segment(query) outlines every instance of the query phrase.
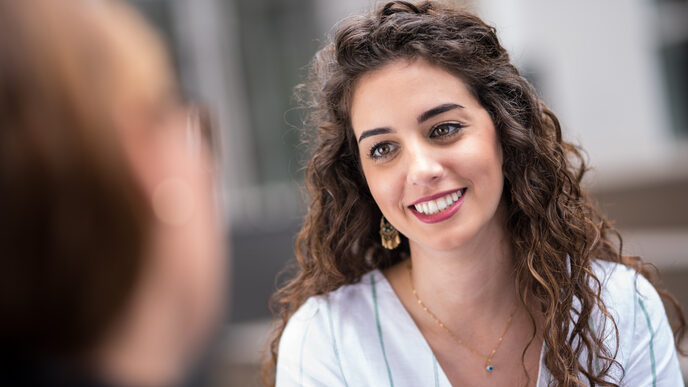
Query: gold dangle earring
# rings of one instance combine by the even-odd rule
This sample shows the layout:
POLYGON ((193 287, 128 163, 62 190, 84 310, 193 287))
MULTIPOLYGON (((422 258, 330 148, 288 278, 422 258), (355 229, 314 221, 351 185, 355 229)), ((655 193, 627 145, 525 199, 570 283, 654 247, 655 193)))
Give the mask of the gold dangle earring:
POLYGON ((382 216, 380 224, 380 229, 381 243, 383 247, 389 250, 395 249, 401 242, 400 235, 398 231, 382 216))

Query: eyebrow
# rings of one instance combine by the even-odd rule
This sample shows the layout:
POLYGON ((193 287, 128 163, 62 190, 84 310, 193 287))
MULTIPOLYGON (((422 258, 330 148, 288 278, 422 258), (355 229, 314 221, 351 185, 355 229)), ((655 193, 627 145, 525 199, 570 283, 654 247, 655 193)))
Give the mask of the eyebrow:
POLYGON ((433 117, 453 109, 460 108, 465 108, 462 106, 457 104, 451 103, 446 103, 448 104, 443 104, 433 108, 423 113, 417 118, 417 123, 421 123, 433 117))
MULTIPOLYGON (((421 123, 433 117, 453 109, 460 108, 465 108, 458 104, 450 103, 446 103, 448 104, 443 104, 428 110, 420 115, 417 119, 417 123, 421 123)), ((360 136, 358 140, 359 144, 365 138, 377 135, 384 134, 392 133, 394 131, 392 129, 384 127, 368 130, 364 131, 360 136)))
POLYGON ((387 134, 393 132, 391 129, 387 128, 376 128, 374 129, 368 130, 363 132, 360 136, 358 140, 359 143, 364 139, 368 137, 383 134, 387 134))

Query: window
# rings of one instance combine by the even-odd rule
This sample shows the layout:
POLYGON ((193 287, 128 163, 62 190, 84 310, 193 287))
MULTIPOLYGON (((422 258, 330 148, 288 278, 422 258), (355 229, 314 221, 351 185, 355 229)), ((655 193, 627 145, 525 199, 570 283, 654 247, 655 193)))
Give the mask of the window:
POLYGON ((688 71, 688 22, 688 0, 657 0, 658 13, 659 45, 659 58, 664 78, 664 82, 668 104, 670 120, 674 133, 679 137, 688 138, 688 71))

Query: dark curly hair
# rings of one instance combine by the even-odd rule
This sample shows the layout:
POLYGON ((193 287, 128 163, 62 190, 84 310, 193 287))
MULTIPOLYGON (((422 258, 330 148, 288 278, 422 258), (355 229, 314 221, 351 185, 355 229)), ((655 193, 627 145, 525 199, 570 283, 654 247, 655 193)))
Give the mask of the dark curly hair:
MULTIPOLYGON (((601 283, 590 268, 593 258, 628 265, 653 282, 656 272, 639 258, 622 255, 622 240, 615 228, 596 208, 592 199, 581 187, 581 180, 587 169, 581 149, 563 140, 558 119, 539 98, 532 85, 521 76, 498 41, 495 29, 470 13, 428 1, 413 4, 402 1, 386 3, 373 14, 348 19, 338 26, 332 42, 317 53, 312 63, 309 82, 296 88, 309 112, 307 126, 313 129, 308 141, 314 152, 305 169, 305 184, 311 200, 303 227, 297 237, 295 250, 298 266, 295 276, 273 296, 273 306, 278 322, 269 346, 270 356, 263 368, 264 383, 272 386, 280 337, 290 317, 309 297, 330 292, 343 285, 357 282, 362 275, 375 268, 384 269, 408 257, 409 245, 405 237, 398 249, 390 251, 381 247, 377 229, 381 214, 368 188, 361 169, 359 154, 350 119, 351 98, 355 82, 363 75, 395 61, 421 58, 459 77, 488 113, 494 123, 504 156, 503 173, 505 177, 503 197, 507 210, 506 227, 512 238, 515 271, 520 301, 544 317, 543 336, 546 347, 544 361, 555 383, 562 386, 591 385, 613 386, 605 378, 613 367, 622 367, 615 360, 617 349, 604 347, 603 339, 587 324, 595 307, 611 320, 618 340, 618 330, 600 295, 601 283), (594 357, 604 365, 596 372, 593 366, 594 357), (583 352, 588 354, 582 363, 579 359, 583 352), (581 302, 574 312, 574 299, 581 302)), ((660 289, 660 295, 674 306, 679 320, 675 335, 677 344, 683 336, 686 324, 681 308, 671 295, 660 289)), ((530 319, 535 332, 535 317, 529 309, 530 319)))

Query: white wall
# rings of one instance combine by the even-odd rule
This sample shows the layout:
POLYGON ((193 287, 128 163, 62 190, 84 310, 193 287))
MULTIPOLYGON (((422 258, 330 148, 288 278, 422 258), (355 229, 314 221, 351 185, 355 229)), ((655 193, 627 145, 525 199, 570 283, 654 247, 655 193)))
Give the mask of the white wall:
POLYGON ((583 145, 596 169, 598 181, 656 178, 657 174, 685 174, 688 167, 685 144, 676 141, 670 127, 658 54, 659 42, 658 20, 655 2, 639 0, 581 0, 573 2, 538 0, 485 0, 478 3, 478 13, 489 23, 495 25, 504 44, 518 67, 535 70, 541 81, 541 91, 545 100, 560 118, 567 138, 583 145))

